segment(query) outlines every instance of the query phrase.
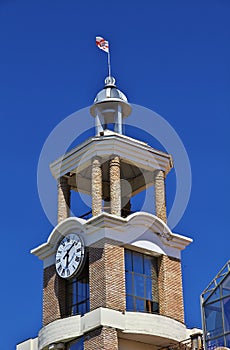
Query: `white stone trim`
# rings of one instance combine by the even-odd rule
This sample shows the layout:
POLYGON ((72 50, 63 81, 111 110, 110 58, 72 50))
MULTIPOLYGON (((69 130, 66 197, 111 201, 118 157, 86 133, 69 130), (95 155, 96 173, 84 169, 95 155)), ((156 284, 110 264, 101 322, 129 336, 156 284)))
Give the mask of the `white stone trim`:
POLYGON ((113 133, 98 137, 93 137, 82 143, 53 162, 51 163, 50 168, 53 176, 57 179, 61 176, 63 176, 69 172, 74 172, 78 173, 84 169, 90 166, 92 160, 95 156, 99 156, 108 160, 111 154, 115 154, 128 163, 134 164, 138 167, 146 170, 153 171, 157 169, 162 170, 167 174, 173 166, 172 156, 164 152, 154 149, 146 143, 134 139, 117 133, 113 133))
POLYGON ((179 342, 186 339, 187 331, 185 325, 171 318, 160 315, 154 314, 143 313, 131 312, 126 312, 125 317, 125 328, 122 333, 139 334, 148 335, 165 339, 170 340, 173 342, 179 342))
POLYGON ((29 339, 23 342, 16 345, 16 350, 38 350, 38 338, 34 338, 32 339, 33 338, 29 339))
POLYGON ((56 226, 51 233, 46 243, 45 243, 30 251, 40 259, 44 261, 44 267, 50 266, 54 263, 56 248, 59 242, 63 237, 72 232, 77 232, 82 238, 86 246, 89 246, 103 238, 107 238, 115 240, 124 246, 126 245, 138 247, 146 250, 154 255, 165 254, 180 259, 180 252, 188 245, 192 242, 192 239, 184 236, 172 233, 168 226, 160 219, 153 214, 142 212, 137 212, 130 215, 126 218, 119 217, 115 215, 104 213, 86 220, 75 217, 67 218, 56 226))
POLYGON ((86 314, 82 317, 78 316, 74 316, 54 321, 40 330, 38 338, 38 349, 41 350, 45 349, 49 344, 61 342, 68 342, 93 330, 101 326, 105 326, 115 328, 119 330, 119 334, 123 338, 127 338, 131 335, 138 338, 138 336, 144 337, 146 343, 162 344, 162 342, 166 342, 169 346, 170 343, 176 343, 186 339, 187 334, 187 330, 184 324, 170 318, 164 316, 153 314, 130 312, 122 313, 114 310, 102 308, 99 308, 86 314))

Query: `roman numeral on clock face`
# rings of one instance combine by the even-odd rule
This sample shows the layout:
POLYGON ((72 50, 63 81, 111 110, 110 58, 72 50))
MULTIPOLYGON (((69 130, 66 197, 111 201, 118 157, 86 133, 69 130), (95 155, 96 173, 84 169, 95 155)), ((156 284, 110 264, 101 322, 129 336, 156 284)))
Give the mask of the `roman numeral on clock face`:
POLYGON ((70 278, 75 275, 79 272, 84 259, 84 243, 81 237, 78 234, 72 233, 67 235, 60 242, 56 252, 56 270, 58 275, 63 278, 70 278))

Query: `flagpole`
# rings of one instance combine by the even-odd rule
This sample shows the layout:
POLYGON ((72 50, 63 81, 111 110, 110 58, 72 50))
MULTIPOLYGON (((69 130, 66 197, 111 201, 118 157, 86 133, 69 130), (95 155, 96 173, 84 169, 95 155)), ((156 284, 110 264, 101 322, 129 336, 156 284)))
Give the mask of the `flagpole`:
POLYGON ((108 69, 109 77, 111 77, 111 70, 110 57, 110 50, 108 47, 108 69))

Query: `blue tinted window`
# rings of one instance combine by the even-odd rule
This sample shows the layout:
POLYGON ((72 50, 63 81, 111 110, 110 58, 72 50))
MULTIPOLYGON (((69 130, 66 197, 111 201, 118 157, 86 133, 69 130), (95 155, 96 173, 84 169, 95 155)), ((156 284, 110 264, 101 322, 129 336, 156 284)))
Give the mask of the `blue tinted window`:
POLYGON ((226 272, 226 268, 221 270, 221 272, 215 281, 216 286, 212 284, 210 289, 206 293, 207 297, 202 306, 203 310, 203 315, 205 323, 205 336, 206 348, 209 350, 214 350, 215 348, 225 346, 223 347, 230 348, 230 280, 229 261, 227 265, 228 269, 226 272), (218 283, 219 279, 223 277, 223 279, 218 283))
POLYGON ((230 274, 224 281, 222 285, 222 290, 223 296, 225 296, 230 295, 230 274))
POLYGON ((134 300, 132 296, 128 295, 127 294, 126 301, 126 310, 129 311, 134 311, 134 300))
POLYGON ((224 317, 224 324, 225 332, 229 332, 230 330, 230 297, 226 297, 228 298, 224 298, 223 301, 224 317))
POLYGON ((143 312, 145 311, 145 301, 142 299, 138 299, 137 297, 136 302, 136 311, 143 312))
POLYGON ((225 338, 222 337, 218 338, 214 340, 209 340, 207 343, 207 348, 211 350, 214 350, 215 348, 224 346, 224 339, 225 338))
POLYGON ((80 276, 74 278, 67 282, 67 314, 68 316, 73 315, 83 315, 88 312, 89 312, 89 286, 88 269, 89 271, 88 262, 88 258, 85 265, 85 266, 80 276))
POLYGON ((84 350, 84 340, 82 336, 78 341, 69 345, 68 350, 84 350))
MULTIPOLYGON (((144 298, 145 296, 145 290, 144 292, 145 287, 144 283, 145 281, 144 276, 135 274, 134 277, 134 295, 137 296, 144 298)), ((150 291, 151 293, 152 291, 152 287, 150 291)))
POLYGON ((84 279, 81 280, 77 282, 78 298, 78 302, 80 302, 84 300, 86 298, 85 283, 84 279))
POLYGON ((221 306, 220 301, 209 304, 205 307, 206 323, 206 338, 208 339, 219 335, 223 333, 223 327, 221 310, 221 306))
POLYGON ((126 251, 125 256, 125 264, 126 268, 128 271, 132 271, 132 256, 131 251, 126 251))
POLYGON ((226 347, 230 348, 230 334, 226 336, 226 347))
MULTIPOLYGON (((73 304, 76 304, 77 302, 77 289, 75 284, 73 284, 72 287, 72 300, 73 304)), ((71 291, 70 292, 71 294, 71 291)))
POLYGON ((134 272, 143 274, 144 273, 143 264, 143 255, 139 253, 133 253, 133 270, 134 272))
MULTIPOLYGON (((126 311, 151 312, 159 313, 157 285, 153 287, 153 279, 152 276, 157 276, 156 262, 156 258, 151 257, 146 255, 128 250, 125 250, 125 263, 126 297, 126 311)), ((154 281, 157 284, 156 277, 154 281)))
POLYGON ((145 275, 150 276, 151 278, 152 274, 152 259, 149 257, 145 256, 144 259, 144 271, 145 275))
POLYGON ((128 272, 126 272, 126 293, 131 294, 132 294, 133 287, 132 284, 133 286, 132 279, 132 275, 133 277, 132 273, 128 272))
POLYGON ((213 294, 211 295, 210 296, 207 300, 207 303, 212 302, 215 300, 220 299, 220 288, 217 288, 213 294))

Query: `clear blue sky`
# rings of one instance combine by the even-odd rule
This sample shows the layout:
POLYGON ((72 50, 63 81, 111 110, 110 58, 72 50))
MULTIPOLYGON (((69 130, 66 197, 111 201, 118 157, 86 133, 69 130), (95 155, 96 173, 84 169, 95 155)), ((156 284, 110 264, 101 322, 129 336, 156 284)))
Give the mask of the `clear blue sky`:
POLYGON ((2 271, 0 307, 0 320, 1 328, 0 343, 2 349, 13 350, 16 344, 30 337, 35 337, 41 326, 42 309, 42 263, 28 251, 46 240, 52 228, 41 207, 37 191, 36 177, 39 154, 48 135, 59 122, 73 112, 91 104, 97 91, 102 88, 106 70, 106 54, 95 47, 95 36, 100 35, 111 41, 112 69, 119 88, 127 94, 129 101, 152 109, 165 118, 175 129, 184 143, 191 163, 193 180, 191 198, 185 214, 174 231, 191 237, 195 240, 182 255, 186 323, 190 327, 201 327, 199 295, 209 282, 229 258, 229 199, 230 99, 230 1, 223 0, 184 1, 180 0, 142 1, 109 1, 41 0, 0 0, 0 81, 1 153, 1 225, 2 247, 1 251, 2 271))

